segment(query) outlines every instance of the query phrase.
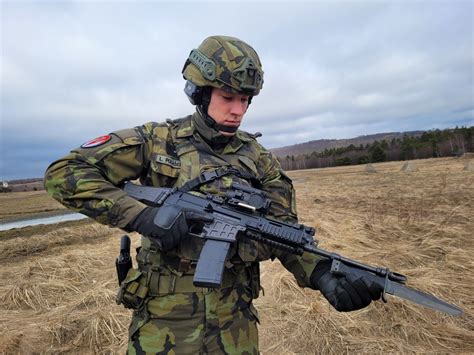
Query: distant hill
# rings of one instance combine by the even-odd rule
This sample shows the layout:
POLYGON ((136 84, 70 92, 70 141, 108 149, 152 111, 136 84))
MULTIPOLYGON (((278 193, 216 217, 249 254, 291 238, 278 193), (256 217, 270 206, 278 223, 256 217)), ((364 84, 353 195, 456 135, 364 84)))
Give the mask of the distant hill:
POLYGON ((408 132, 401 132, 381 133, 377 134, 360 136, 348 139, 326 139, 314 140, 304 143, 287 146, 271 149, 271 150, 277 157, 295 156, 303 154, 310 154, 313 152, 323 152, 325 149, 346 147, 352 144, 352 145, 356 146, 371 144, 375 141, 380 141, 384 140, 389 142, 393 139, 402 138, 404 135, 412 137, 421 136, 424 131, 410 131, 408 132))
POLYGON ((27 179, 22 179, 10 180, 9 183, 10 185, 27 184, 32 183, 41 182, 44 180, 41 178, 25 178, 27 179))
POLYGON ((43 178, 28 178, 26 179, 22 179, 12 180, 3 182, 2 180, 0 183, 0 192, 15 192, 36 191, 44 189, 43 182, 43 178), (3 184, 6 182, 6 185, 3 184))

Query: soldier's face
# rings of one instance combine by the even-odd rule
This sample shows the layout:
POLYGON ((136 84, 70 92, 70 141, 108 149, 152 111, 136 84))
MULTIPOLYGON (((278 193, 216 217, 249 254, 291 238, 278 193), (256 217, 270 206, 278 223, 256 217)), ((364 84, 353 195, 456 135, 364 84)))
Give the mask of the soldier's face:
MULTIPOLYGON (((249 96, 229 93, 220 89, 214 88, 212 91, 210 103, 208 107, 208 114, 219 124, 236 127, 240 126, 243 117, 248 107, 249 96)), ((235 134, 227 132, 219 131, 226 136, 231 136, 235 134)))

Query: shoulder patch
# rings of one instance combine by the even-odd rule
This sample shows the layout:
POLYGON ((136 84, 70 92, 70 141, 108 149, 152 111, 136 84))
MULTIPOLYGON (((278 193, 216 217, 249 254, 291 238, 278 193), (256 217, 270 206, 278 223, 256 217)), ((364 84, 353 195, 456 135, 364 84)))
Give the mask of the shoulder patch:
POLYGON ((89 141, 85 143, 80 146, 82 148, 91 148, 99 146, 109 141, 110 141, 111 137, 110 135, 105 135, 98 137, 89 141))

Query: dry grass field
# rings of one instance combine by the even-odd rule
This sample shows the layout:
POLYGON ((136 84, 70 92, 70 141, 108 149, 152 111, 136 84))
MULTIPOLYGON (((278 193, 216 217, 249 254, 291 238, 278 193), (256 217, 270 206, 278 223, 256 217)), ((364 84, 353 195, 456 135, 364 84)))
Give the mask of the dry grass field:
POLYGON ((65 208, 55 200, 50 198, 44 190, 39 191, 15 192, 4 193, 0 193, 0 221, 8 220, 27 217, 41 216, 64 210, 65 208))
MULTIPOLYGON (((473 274, 474 194, 474 172, 463 171, 464 161, 460 159, 430 159, 415 162, 419 171, 412 173, 399 172, 402 162, 373 164, 378 173, 366 173, 362 166, 355 166, 290 172, 296 188, 300 222, 318 227, 317 237, 321 247, 370 264, 389 267, 408 276, 408 285, 431 293, 463 308, 466 313, 460 317, 451 317, 390 296, 389 303, 375 302, 366 309, 350 313, 339 313, 332 309, 318 292, 299 288, 289 273, 276 261, 263 263, 262 278, 265 295, 255 301, 260 317, 260 331, 261 349, 264 354, 321 353, 474 353, 474 278, 473 274)), ((23 237, 11 232, 0 232, 1 285, 0 290, 0 353, 62 352, 87 353, 123 352, 130 313, 115 304, 116 280, 114 264, 121 232, 92 222, 83 222, 73 226, 61 225, 54 228, 26 229, 23 237)), ((133 234, 133 242, 137 244, 138 236, 133 234)))

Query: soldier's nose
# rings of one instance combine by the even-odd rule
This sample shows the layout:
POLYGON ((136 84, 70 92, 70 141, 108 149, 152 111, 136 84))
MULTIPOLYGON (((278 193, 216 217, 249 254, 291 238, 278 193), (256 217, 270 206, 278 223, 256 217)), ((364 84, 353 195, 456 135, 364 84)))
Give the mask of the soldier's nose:
POLYGON ((245 114, 245 103, 242 103, 240 100, 236 100, 232 102, 231 107, 231 113, 237 115, 242 115, 244 112, 245 114))

